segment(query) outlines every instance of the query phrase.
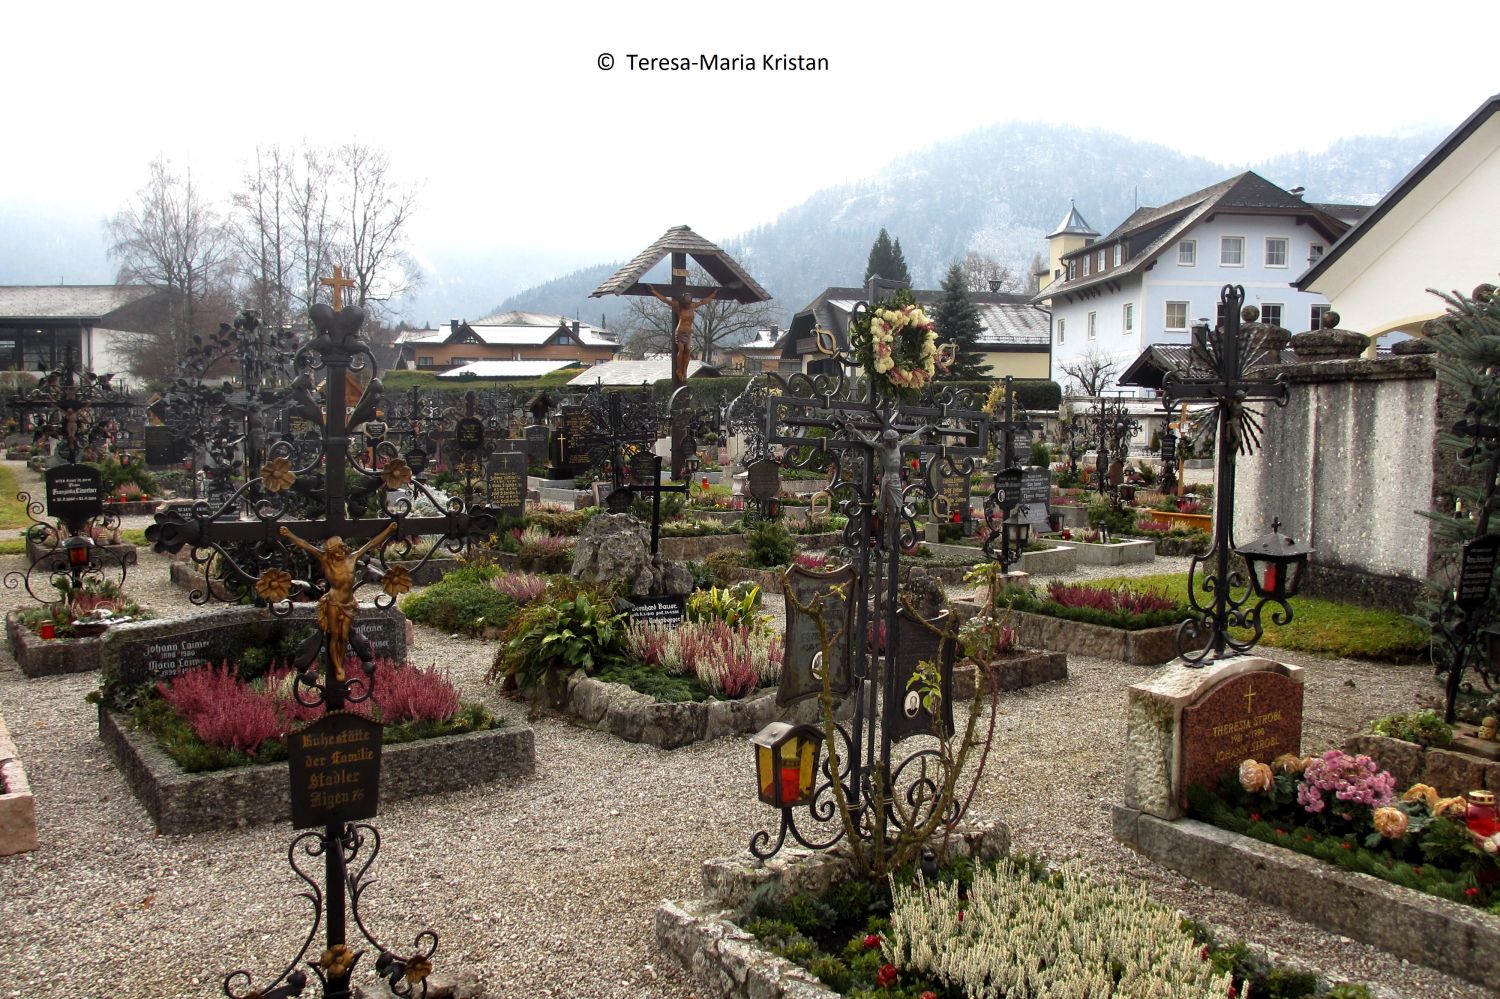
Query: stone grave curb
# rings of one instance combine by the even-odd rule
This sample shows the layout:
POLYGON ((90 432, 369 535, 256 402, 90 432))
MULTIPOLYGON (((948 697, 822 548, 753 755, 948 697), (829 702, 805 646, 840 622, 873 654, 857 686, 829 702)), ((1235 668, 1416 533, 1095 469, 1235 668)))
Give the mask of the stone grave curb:
POLYGON ((1021 571, 1034 575, 1054 575, 1070 573, 1076 570, 1077 558, 1076 550, 1062 546, 1058 546, 1044 551, 1024 552, 1018 567, 1021 571))
POLYGON ((730 584, 747 581, 759 585, 763 593, 781 594, 783 590, 782 569, 773 570, 753 569, 744 567, 730 566, 722 570, 725 578, 730 584))
POLYGON ((35 816, 35 801, 24 766, 8 731, 4 717, 0 714, 0 857, 37 850, 39 844, 35 816))
MULTIPOLYGON (((101 560, 106 570, 118 565, 121 559, 126 567, 138 565, 138 554, 137 547, 131 543, 109 544, 96 544, 96 549, 107 554, 107 558, 101 560)), ((26 543, 26 558, 33 564, 58 549, 39 544, 27 536, 26 543)))
MULTIPOLYGON (((1013 691, 1068 678, 1066 652, 1027 652, 998 663, 999 690, 1013 691)), ((955 668, 953 682, 953 697, 960 703, 973 700, 976 682, 988 674, 981 674, 972 662, 965 662, 955 668)), ((987 681, 980 684, 983 693, 988 693, 987 681)))
MULTIPOLYGON (((198 774, 184 772, 146 732, 136 730, 127 719, 99 705, 99 734, 106 750, 162 834, 183 834, 231 829, 287 820, 290 814, 288 764, 284 761, 198 774)), ((508 778, 531 777, 535 771, 534 733, 531 728, 507 724, 501 728, 386 746, 382 749, 380 801, 391 802, 451 791, 508 778)))
MULTIPOLYGON (((171 584, 190 592, 201 589, 205 581, 202 570, 194 563, 174 559, 169 565, 169 576, 171 584)), ((233 604, 234 598, 219 580, 208 580, 215 599, 228 603, 233 604)))
POLYGON ((1354 735, 1344 742, 1344 751, 1352 755, 1365 754, 1378 761, 1382 769, 1390 771, 1395 778, 1397 787, 1405 788, 1419 782, 1435 787, 1442 796, 1460 796, 1473 789, 1483 788, 1500 793, 1500 763, 1465 752, 1457 741, 1448 748, 1426 747, 1394 738, 1371 735, 1354 735))
MULTIPOLYGON (((666 750, 726 736, 756 732, 773 720, 783 720, 774 689, 764 691, 746 699, 667 703, 659 702, 624 685, 602 681, 575 671, 568 681, 562 712, 574 723, 608 733, 626 741, 647 744, 666 750)), ((794 704, 787 713, 793 721, 810 723, 816 720, 817 702, 813 699, 804 702, 810 709, 794 704)))
POLYGON ((104 507, 106 512, 124 516, 139 516, 155 514, 162 504, 160 500, 152 499, 150 500, 135 500, 121 501, 105 500, 104 507))
POLYGON ((1117 660, 1133 665, 1159 665, 1177 657, 1176 637, 1178 626, 1172 625, 1132 631, 1022 611, 1011 611, 1011 622, 1019 642, 1030 647, 1117 660))
POLYGON ((1128 540, 1113 544, 1104 544, 1057 539, 1047 539, 1058 545, 1074 549, 1076 565, 1105 566, 1119 566, 1153 561, 1156 556, 1156 545, 1154 540, 1128 540))
POLYGON ((1049 506, 1049 514, 1057 514, 1062 516, 1061 525, 1066 528, 1073 529, 1086 529, 1088 525, 1086 506, 1074 504, 1055 504, 1049 506))
POLYGON ((1113 837, 1154 861, 1211 886, 1278 907, 1301 921, 1364 942, 1397 956, 1485 986, 1500 978, 1500 917, 1317 860, 1283 848, 1190 819, 1169 821, 1117 804, 1113 808, 1113 837))
POLYGON ((102 636, 42 639, 20 623, 16 610, 6 615, 6 634, 10 650, 23 674, 29 678, 35 678, 91 671, 99 668, 102 636))
MULTIPOLYGON (((755 938, 738 926, 753 898, 772 902, 803 893, 821 893, 854 871, 843 846, 820 852, 790 849, 763 863, 748 854, 705 860, 701 873, 707 898, 682 902, 664 901, 656 910, 653 921, 658 950, 686 972, 703 995, 728 999, 836 999, 837 995, 806 970, 761 948, 755 938)), ((1009 831, 1001 822, 957 830, 949 842, 947 853, 992 859, 1008 853, 1009 831)), ((938 833, 929 842, 930 847, 943 857, 943 837, 938 833)))
POLYGON ((1205 536, 1203 540, 1197 540, 1179 537, 1164 537, 1144 539, 1154 542, 1156 556, 1161 557, 1186 557, 1205 554, 1212 541, 1205 536))
POLYGON ((416 559, 389 563, 393 567, 402 567, 412 573, 412 586, 427 586, 437 582, 445 576, 461 567, 463 563, 453 557, 435 557, 423 563, 416 559))

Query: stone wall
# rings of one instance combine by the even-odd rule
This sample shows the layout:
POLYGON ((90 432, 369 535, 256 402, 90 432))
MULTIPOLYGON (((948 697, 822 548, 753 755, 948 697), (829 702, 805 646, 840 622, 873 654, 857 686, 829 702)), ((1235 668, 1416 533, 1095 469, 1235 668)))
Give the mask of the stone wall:
POLYGON ((24 767, 6 726, 4 717, 0 715, 0 857, 37 849, 38 843, 34 798, 24 767))
POLYGON ((1287 406, 1262 405, 1264 427, 1259 451, 1238 461, 1234 535, 1242 544, 1269 530, 1273 518, 1281 518, 1282 532, 1316 547, 1304 591, 1382 606, 1410 608, 1412 598, 1433 567, 1434 547, 1429 524, 1415 511, 1431 509, 1444 486, 1444 466, 1454 464, 1451 456, 1438 454, 1436 443, 1441 426, 1438 385, 1430 355, 1293 364, 1280 368, 1290 388, 1287 406))

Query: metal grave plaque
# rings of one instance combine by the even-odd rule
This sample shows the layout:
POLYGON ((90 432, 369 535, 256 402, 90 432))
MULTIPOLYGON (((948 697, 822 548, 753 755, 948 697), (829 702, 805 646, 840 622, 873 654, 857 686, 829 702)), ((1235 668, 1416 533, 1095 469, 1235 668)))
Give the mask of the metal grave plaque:
POLYGON ((367 718, 347 712, 328 713, 305 728, 290 735, 287 744, 290 784, 291 820, 295 829, 334 825, 372 818, 378 814, 382 725, 367 718))
POLYGON ((853 689, 849 637, 853 630, 854 606, 847 596, 851 591, 855 577, 853 567, 846 565, 830 572, 814 572, 795 565, 787 571, 785 651, 783 671, 777 694, 777 705, 786 706, 808 697, 822 694, 825 671, 833 697, 837 700, 853 689), (799 610, 793 602, 792 595, 806 607, 821 596, 821 615, 828 632, 828 647, 825 655, 820 631, 815 617, 799 610))

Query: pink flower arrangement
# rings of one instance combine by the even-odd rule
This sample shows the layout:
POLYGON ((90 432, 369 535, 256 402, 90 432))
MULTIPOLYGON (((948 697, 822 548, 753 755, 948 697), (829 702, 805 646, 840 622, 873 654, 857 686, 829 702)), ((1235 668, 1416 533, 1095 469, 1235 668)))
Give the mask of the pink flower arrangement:
POLYGON ((829 560, 827 555, 819 553, 797 553, 793 559, 793 564, 807 570, 818 571, 824 570, 829 560))
POLYGON ((632 654, 649 665, 657 666, 669 672, 694 677, 717 696, 727 699, 739 699, 780 679, 784 656, 784 645, 779 639, 752 625, 731 626, 721 620, 700 622, 684 622, 678 626, 636 625, 627 631, 627 644, 632 654))
POLYGON ((1163 593, 1155 591, 1140 591, 1119 587, 1102 587, 1081 583, 1052 582, 1048 585, 1046 593, 1048 599, 1066 607, 1079 607, 1126 614, 1141 614, 1175 609, 1176 604, 1163 593))
POLYGON ((1393 797, 1395 781, 1391 773, 1379 769, 1375 761, 1366 755, 1352 756, 1332 748, 1308 763, 1297 789, 1298 803, 1310 814, 1321 813, 1330 803, 1329 794, 1334 801, 1361 805, 1372 809, 1388 805, 1393 797))
POLYGON ((508 572, 496 577, 490 582, 494 589, 513 600, 519 605, 525 605, 542 596, 547 591, 548 581, 545 576, 524 572, 508 572))

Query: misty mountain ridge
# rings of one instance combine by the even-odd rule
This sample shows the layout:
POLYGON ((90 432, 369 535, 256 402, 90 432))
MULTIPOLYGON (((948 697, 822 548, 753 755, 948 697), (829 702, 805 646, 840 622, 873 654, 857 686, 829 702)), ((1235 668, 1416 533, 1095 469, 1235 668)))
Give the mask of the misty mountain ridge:
MULTIPOLYGON (((951 264, 972 250, 997 259, 1026 282, 1034 253, 1046 253, 1046 239, 1072 203, 1100 234, 1109 232, 1140 205, 1158 206, 1250 168, 1283 188, 1303 186, 1307 201, 1374 204, 1447 133, 1440 128, 1397 136, 1351 138, 1335 142, 1322 152, 1299 152, 1231 167, 1097 129, 1014 123, 988 127, 901 158, 870 178, 821 190, 767 224, 718 242, 777 299, 784 324, 828 285, 859 286, 873 240, 882 226, 900 243, 915 285, 935 289, 951 264)), ((625 306, 618 297, 589 301, 587 295, 624 261, 582 268, 508 297, 491 311, 519 309, 596 318, 601 310, 613 319, 625 306)), ((643 234, 642 247, 660 234, 643 234)))

